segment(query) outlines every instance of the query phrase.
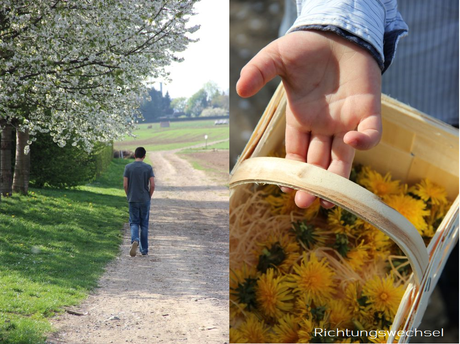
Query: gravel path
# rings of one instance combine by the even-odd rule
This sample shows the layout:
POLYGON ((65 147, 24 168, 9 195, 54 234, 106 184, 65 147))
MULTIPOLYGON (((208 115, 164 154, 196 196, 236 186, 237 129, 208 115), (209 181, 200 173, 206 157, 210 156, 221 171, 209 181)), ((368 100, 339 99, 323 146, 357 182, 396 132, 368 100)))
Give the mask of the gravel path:
POLYGON ((118 258, 110 264, 100 281, 98 289, 71 314, 67 313, 53 320, 53 325, 59 330, 48 339, 49 344, 68 343, 106 344, 111 343, 179 343, 216 344, 228 342, 228 190, 225 186, 226 180, 217 182, 208 178, 203 171, 194 170, 190 164, 172 152, 152 152, 150 158, 154 165, 157 186, 152 201, 149 236, 150 250, 148 257, 137 256, 133 258, 129 256, 130 238, 128 224, 124 229, 124 238, 118 258))

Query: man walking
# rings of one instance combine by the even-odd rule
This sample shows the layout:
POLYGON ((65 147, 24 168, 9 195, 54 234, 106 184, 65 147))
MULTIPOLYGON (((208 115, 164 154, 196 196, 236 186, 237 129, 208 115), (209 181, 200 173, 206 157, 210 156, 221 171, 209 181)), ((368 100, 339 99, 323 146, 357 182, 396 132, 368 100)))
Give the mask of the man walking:
POLYGON ((129 204, 129 218, 131 234, 131 243, 130 256, 136 256, 137 248, 139 248, 142 255, 148 255, 148 227, 149 221, 150 201, 155 189, 154 176, 153 170, 151 166, 143 162, 146 155, 146 151, 142 146, 135 149, 135 162, 126 165, 124 172, 123 185, 129 204))

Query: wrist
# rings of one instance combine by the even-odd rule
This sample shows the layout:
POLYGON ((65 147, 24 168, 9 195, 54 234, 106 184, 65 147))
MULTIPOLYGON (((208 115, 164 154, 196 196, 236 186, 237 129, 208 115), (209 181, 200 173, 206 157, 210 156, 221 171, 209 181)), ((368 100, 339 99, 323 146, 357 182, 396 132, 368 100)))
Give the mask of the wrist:
POLYGON ((385 64, 381 56, 375 47, 359 37, 352 34, 340 28, 333 25, 306 25, 304 26, 297 27, 290 32, 304 31, 308 31, 327 32, 333 33, 349 42, 355 44, 369 53, 376 62, 383 74, 385 68, 385 64))

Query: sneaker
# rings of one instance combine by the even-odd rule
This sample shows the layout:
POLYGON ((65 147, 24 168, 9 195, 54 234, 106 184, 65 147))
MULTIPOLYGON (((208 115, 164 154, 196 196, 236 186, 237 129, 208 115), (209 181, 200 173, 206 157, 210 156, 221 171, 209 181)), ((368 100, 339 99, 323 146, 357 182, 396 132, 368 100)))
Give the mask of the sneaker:
POLYGON ((142 256, 148 256, 148 253, 142 253, 142 256))
POLYGON ((133 257, 137 256, 136 255, 137 249, 139 245, 138 241, 134 241, 131 246, 130 252, 130 256, 133 257))

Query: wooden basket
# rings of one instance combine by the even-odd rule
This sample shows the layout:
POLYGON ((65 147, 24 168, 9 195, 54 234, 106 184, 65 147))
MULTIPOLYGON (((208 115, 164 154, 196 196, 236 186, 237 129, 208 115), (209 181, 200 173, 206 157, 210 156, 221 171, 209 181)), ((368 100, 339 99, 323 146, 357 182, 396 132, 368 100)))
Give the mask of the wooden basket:
MULTIPOLYGON (((413 273, 397 312, 391 330, 411 330, 419 325, 427 306, 429 298, 439 278, 447 258, 458 240, 459 176, 459 159, 458 130, 419 112, 412 108, 382 94, 382 111, 383 135, 380 145, 368 151, 356 151, 355 162, 370 166, 382 173, 390 171, 393 177, 409 184, 418 182, 423 178, 427 178, 446 188, 449 198, 453 203, 427 248, 417 230, 399 213, 385 204, 377 197, 360 186, 346 179, 311 165, 279 158, 267 157, 284 144, 286 98, 284 88, 280 84, 239 159, 231 173, 230 186, 230 217, 234 208, 245 201, 244 188, 248 187, 247 183, 265 183, 305 190, 344 208, 367 221, 384 232, 399 246, 409 259, 413 273)), ((410 338, 404 335, 399 338, 399 342, 408 342, 410 338)), ((394 338, 390 337, 387 342, 393 342, 394 338)))

